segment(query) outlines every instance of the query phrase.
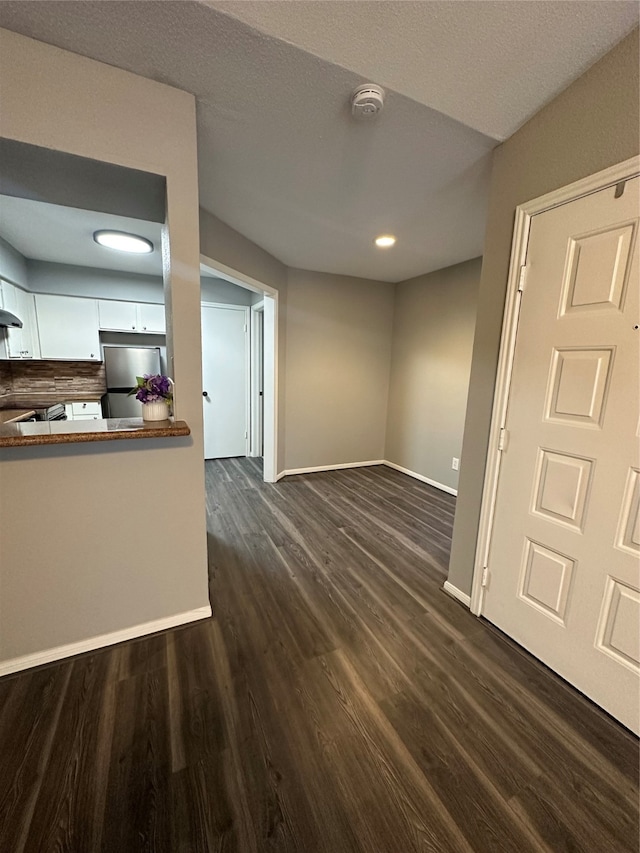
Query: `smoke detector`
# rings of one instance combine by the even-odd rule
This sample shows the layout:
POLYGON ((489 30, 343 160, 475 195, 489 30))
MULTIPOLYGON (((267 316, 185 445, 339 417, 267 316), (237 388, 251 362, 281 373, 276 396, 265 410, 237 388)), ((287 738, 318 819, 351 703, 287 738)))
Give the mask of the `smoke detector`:
POLYGON ((375 118, 382 110, 384 102, 384 91, 381 87, 374 84, 364 84, 357 87, 352 94, 351 99, 351 110, 353 118, 362 119, 368 119, 375 118))

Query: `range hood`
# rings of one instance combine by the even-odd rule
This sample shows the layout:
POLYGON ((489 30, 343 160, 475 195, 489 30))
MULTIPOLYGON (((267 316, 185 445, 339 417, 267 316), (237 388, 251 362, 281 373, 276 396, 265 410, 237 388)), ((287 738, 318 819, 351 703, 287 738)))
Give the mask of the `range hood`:
POLYGON ((10 312, 6 310, 0 309, 0 327, 9 327, 22 328, 23 324, 21 320, 16 316, 10 312))

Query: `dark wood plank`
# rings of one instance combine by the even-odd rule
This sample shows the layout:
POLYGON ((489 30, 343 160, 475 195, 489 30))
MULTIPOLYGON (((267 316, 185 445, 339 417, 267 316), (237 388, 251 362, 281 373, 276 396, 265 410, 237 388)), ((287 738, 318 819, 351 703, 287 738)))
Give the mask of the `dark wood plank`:
POLYGON ((473 849, 497 851, 514 850, 535 852, 541 849, 541 839, 510 809, 506 808, 502 793, 492 780, 473 760, 430 709, 411 696, 401 694, 382 703, 382 708, 390 722, 400 735, 421 769, 446 803, 447 809, 473 849))
POLYGON ((135 850, 147 853, 170 852, 170 802, 168 781, 170 764, 168 697, 166 671, 154 670, 119 682, 117 686, 116 710, 117 724, 114 729, 101 848, 105 853, 116 850, 135 850))
POLYGON ((27 676, 17 676, 3 680, 0 702, 0 850, 18 851, 23 849, 32 821, 37 800, 54 745, 54 739, 65 699, 73 666, 68 664, 39 670, 27 676))
POLYGON ((224 767, 228 762, 224 753, 214 756, 210 756, 175 773, 170 777, 171 852, 176 853, 193 853, 200 850, 209 853, 222 853, 241 850, 238 841, 233 812, 230 806, 224 767))
POLYGON ((73 665, 48 761, 44 773, 24 849, 28 851, 45 850, 99 850, 106 790, 106 781, 110 760, 110 748, 114 722, 115 692, 117 685, 117 657, 97 654, 78 658, 73 665))
POLYGON ((210 625, 208 619, 186 631, 175 631, 166 637, 167 655, 167 673, 169 697, 169 713, 171 752, 171 770, 176 772, 220 754, 226 746, 226 742, 217 675, 210 639, 210 625))

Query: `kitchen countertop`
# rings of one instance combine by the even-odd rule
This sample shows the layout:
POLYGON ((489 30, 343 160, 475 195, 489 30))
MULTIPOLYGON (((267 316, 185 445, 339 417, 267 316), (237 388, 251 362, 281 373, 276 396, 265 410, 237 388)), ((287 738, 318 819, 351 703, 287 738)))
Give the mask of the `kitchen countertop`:
POLYGON ((31 409, 20 408, 16 403, 15 408, 7 409, 0 409, 0 425, 14 422, 18 422, 35 415, 35 411, 31 409))
POLYGON ((186 436, 190 435, 190 429, 186 422, 169 420, 150 422, 146 422, 139 418, 109 419, 67 421, 17 422, 0 424, 0 447, 12 447, 116 440, 125 439, 144 439, 186 436))

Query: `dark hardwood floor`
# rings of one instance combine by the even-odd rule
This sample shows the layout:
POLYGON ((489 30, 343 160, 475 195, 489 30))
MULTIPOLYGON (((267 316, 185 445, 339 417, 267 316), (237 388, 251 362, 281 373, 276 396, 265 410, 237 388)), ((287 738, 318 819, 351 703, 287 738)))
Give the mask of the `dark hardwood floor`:
POLYGON ((514 644, 442 592, 454 509, 453 498, 383 466, 300 476, 265 486, 257 460, 207 462, 207 499, 213 619, 0 680, 0 852, 7 853, 170 851, 176 853, 296 851, 303 853, 386 853, 490 851, 585 851, 592 853, 638 850, 638 740, 514 644))

